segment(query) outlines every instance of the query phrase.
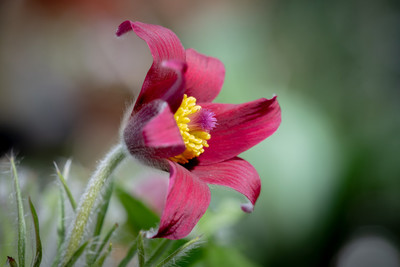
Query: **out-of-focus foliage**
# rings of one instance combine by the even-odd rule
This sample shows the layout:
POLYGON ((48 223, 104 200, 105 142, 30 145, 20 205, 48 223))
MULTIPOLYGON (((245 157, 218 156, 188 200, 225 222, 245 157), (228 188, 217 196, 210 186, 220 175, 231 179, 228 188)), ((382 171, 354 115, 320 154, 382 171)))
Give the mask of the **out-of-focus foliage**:
MULTIPOLYGON (((54 184, 52 162, 60 158, 73 156, 75 173, 70 185, 75 199, 79 199, 82 187, 96 161, 117 140, 119 123, 126 105, 138 92, 151 60, 145 44, 132 35, 122 42, 113 36, 116 27, 124 18, 164 25, 178 34, 185 46, 222 59, 226 67, 225 85, 217 101, 239 103, 276 94, 282 107, 282 125, 275 135, 242 156, 253 164, 262 178, 262 193, 252 215, 238 213, 241 198, 233 192, 213 187, 211 207, 197 228, 196 234, 205 233, 206 241, 179 264, 185 266, 220 266, 222 262, 244 266, 324 266, 336 263, 340 266, 364 266, 367 259, 383 266, 399 266, 400 206, 400 168, 399 164, 400 98, 399 83, 400 7, 396 1, 266 1, 258 0, 242 1, 212 0, 204 1, 124 1, 62 1, 31 0, 27 1, 5 1, 0 6, 2 37, 0 41, 0 132, 2 153, 14 147, 23 159, 20 166, 23 195, 31 195, 39 216, 43 245, 51 243, 56 226, 51 223, 51 216, 57 212, 57 188, 54 184)), ((16 244, 14 223, 17 215, 10 205, 15 205, 7 163, 2 163, 0 176, 0 256, 14 255, 16 244)), ((105 226, 113 225, 120 217, 112 257, 122 259, 135 236, 124 223, 130 221, 122 205, 113 197, 105 226)), ((127 192, 132 191, 137 177, 150 172, 130 162, 114 177, 127 192)), ((43 255, 43 262, 53 253, 43 255)))
MULTIPOLYGON (((31 227, 27 227, 24 218, 24 204, 15 161, 13 156, 10 161, 10 165, 15 183, 11 195, 15 197, 16 203, 7 203, 6 208, 18 213, 17 224, 10 227, 18 230, 15 232, 5 233, 9 226, 3 223, 0 228, 0 234, 8 239, 13 240, 16 245, 8 244, 9 247, 0 252, 0 258, 4 258, 9 266, 27 266, 63 266, 67 267, 74 266, 101 266, 105 264, 122 267, 130 264, 142 266, 169 266, 176 263, 187 266, 192 266, 197 262, 203 265, 203 261, 216 259, 206 254, 210 251, 218 248, 224 251, 223 247, 212 245, 206 247, 201 250, 197 249, 204 240, 199 236, 192 239, 171 240, 165 239, 145 239, 146 232, 138 229, 149 230, 160 219, 151 210, 144 206, 143 202, 117 186, 116 198, 124 208, 116 217, 111 217, 109 221, 117 221, 106 233, 102 232, 104 216, 106 215, 113 189, 113 183, 108 184, 103 197, 98 202, 97 208, 92 212, 89 225, 78 247, 64 263, 61 257, 68 238, 66 234, 70 231, 71 220, 79 210, 72 209, 70 213, 65 216, 65 199, 67 192, 71 192, 66 181, 68 176, 64 174, 70 171, 70 160, 66 165, 69 171, 64 171, 63 180, 58 186, 65 189, 65 196, 63 191, 59 194, 59 200, 62 207, 53 213, 46 223, 54 225, 59 224, 68 229, 54 228, 44 229, 46 234, 51 234, 51 230, 58 232, 58 248, 54 251, 54 244, 55 240, 45 235, 45 247, 43 251, 40 232, 40 225, 37 213, 29 196, 29 206, 32 217, 31 227), (132 239, 135 245, 130 245, 124 256, 118 255, 117 251, 113 250, 113 241, 123 250, 128 247, 126 243, 132 243, 132 239), (193 257, 188 262, 184 263, 190 253, 195 250, 205 254, 201 257, 193 257), (118 222, 124 225, 124 232, 114 235, 119 225, 118 222), (115 252, 116 256, 109 257, 111 252, 115 252), (43 252, 47 256, 42 263, 43 252), (128 238, 129 232, 134 232, 128 238), (128 219, 124 220, 124 213, 128 219)), ((50 186, 41 194, 36 190, 29 190, 37 198, 47 199, 46 195, 55 190, 50 186)), ((8 214, 2 213, 5 218, 13 216, 12 212, 8 214)), ((46 203, 40 209, 45 210, 50 202, 46 203)), ((245 263, 245 259, 238 254, 237 257, 245 263)), ((57 175, 61 175, 57 167, 57 175)), ((112 210, 115 205, 111 205, 112 210)))
POLYGON ((116 188, 116 195, 126 211, 127 215, 127 221, 130 229, 136 236, 140 230, 145 229, 149 229, 155 226, 159 221, 159 217, 150 210, 141 202, 133 197, 127 192, 120 188, 116 188))

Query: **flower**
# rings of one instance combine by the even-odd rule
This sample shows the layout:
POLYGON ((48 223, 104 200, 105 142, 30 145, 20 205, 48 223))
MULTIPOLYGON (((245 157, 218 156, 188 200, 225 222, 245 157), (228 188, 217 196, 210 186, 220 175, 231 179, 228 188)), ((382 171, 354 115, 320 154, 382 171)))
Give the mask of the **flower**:
POLYGON ((120 36, 131 30, 147 43, 153 58, 153 62, 147 74, 140 92, 124 130, 123 138, 130 153, 145 162, 166 170, 170 173, 167 197, 158 229, 148 237, 157 238, 179 239, 188 235, 208 208, 210 201, 210 192, 208 184, 227 186, 241 193, 248 198, 250 203, 242 205, 242 211, 251 212, 260 193, 261 185, 259 175, 251 164, 237 156, 260 142, 275 132, 281 123, 280 108, 275 95, 272 99, 261 99, 241 104, 221 104, 212 102, 219 93, 223 84, 226 69, 219 60, 199 53, 192 49, 185 50, 177 37, 172 31, 161 26, 129 21, 124 21, 119 27, 116 34, 120 36))

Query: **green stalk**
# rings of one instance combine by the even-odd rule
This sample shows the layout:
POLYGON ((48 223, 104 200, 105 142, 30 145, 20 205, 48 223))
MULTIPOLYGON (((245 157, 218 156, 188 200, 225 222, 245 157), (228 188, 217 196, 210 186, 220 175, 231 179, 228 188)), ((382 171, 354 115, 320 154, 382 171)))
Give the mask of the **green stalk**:
POLYGON ((140 231, 137 238, 137 244, 138 262, 138 266, 140 267, 144 267, 145 261, 145 254, 143 238, 144 233, 141 231, 140 231))
MULTIPOLYGON (((63 187, 69 200, 73 210, 76 211, 76 207, 77 205, 75 200, 67 184, 66 183, 65 177, 61 173, 56 163, 54 161, 54 165, 56 169, 56 171, 60 181, 61 181, 63 187)), ((65 169, 64 170, 65 172, 65 169)))
MULTIPOLYGON (((66 233, 65 226, 65 201, 64 192, 61 184, 59 188, 60 193, 59 195, 60 215, 59 213, 60 217, 59 225, 57 230, 58 234, 58 244, 57 253, 52 265, 52 267, 54 267, 58 265, 61 256, 66 233)), ((72 161, 70 158, 65 164, 64 167, 62 176, 66 179, 68 179, 69 175, 69 173, 72 161)), ((56 162, 55 164, 57 173, 59 173, 59 171, 57 171, 58 166, 57 168, 56 162)), ((65 191, 65 186, 64 189, 65 191)))
POLYGON ((29 203, 33 221, 34 223, 35 234, 36 240, 36 252, 34 258, 34 262, 33 267, 40 267, 41 262, 42 258, 42 247, 40 235, 39 222, 38 218, 37 213, 31 200, 29 196, 29 203))
POLYGON ((197 244, 200 240, 200 237, 195 237, 197 238, 192 239, 176 250, 162 261, 158 264, 157 263, 156 267, 163 267, 168 266, 172 263, 175 262, 183 255, 189 250, 193 249, 197 244))
POLYGON ((52 267, 53 267, 57 266, 62 253, 63 245, 65 238, 65 201, 63 189, 60 186, 59 190, 60 194, 59 194, 60 214, 60 218, 59 225, 57 229, 58 237, 58 244, 57 253, 52 265, 52 267))
POLYGON ((118 266, 119 267, 126 267, 135 255, 137 251, 138 246, 138 242, 135 240, 130 247, 128 251, 126 256, 125 257, 120 263, 118 266))
MULTIPOLYGON (((113 181, 110 181, 107 186, 106 192, 104 193, 103 202, 98 209, 97 216, 96 224, 94 232, 92 238, 95 240, 99 239, 103 225, 105 217, 109 204, 113 190, 113 181)), ((89 249, 88 253, 86 255, 87 261, 87 265, 91 265, 94 261, 96 259, 94 256, 96 252, 96 250, 98 246, 97 242, 92 242, 89 249)))
POLYGON ((153 263, 157 261, 164 253, 172 243, 172 240, 167 239, 163 239, 159 245, 155 250, 151 256, 149 258, 145 264, 147 266, 153 266, 153 263))
POLYGON ((113 183, 111 180, 110 183, 104 195, 104 202, 100 208, 98 213, 97 214, 97 219, 95 228, 93 236, 94 237, 100 236, 103 225, 106 213, 107 213, 108 208, 113 190, 113 183))
POLYGON ((16 199, 18 210, 18 262, 20 267, 24 267, 25 266, 25 262, 26 232, 26 225, 24 216, 24 212, 21 194, 19 182, 18 175, 16 168, 14 157, 11 157, 11 162, 12 170, 14 177, 15 188, 16 194, 16 199))
POLYGON ((110 243, 108 248, 107 251, 104 252, 101 257, 100 256, 92 266, 95 267, 102 267, 106 259, 111 252, 112 250, 112 243, 110 243))
POLYGON ((61 261, 61 266, 64 266, 69 260, 78 248, 83 236, 85 228, 91 214, 94 205, 96 201, 101 195, 103 187, 115 169, 123 160, 127 155, 124 145, 120 144, 111 149, 111 150, 99 164, 97 169, 89 182, 85 192, 81 198, 80 202, 72 228, 70 228, 67 236, 66 249, 61 261))
POLYGON ((102 241, 99 247, 93 256, 92 254, 91 256, 87 262, 88 265, 92 265, 99 257, 103 249, 109 240, 116 229, 117 229, 118 225, 117 222, 109 231, 105 237, 102 241))
POLYGON ((73 267, 76 261, 77 261, 84 251, 89 242, 90 241, 87 241, 79 247, 72 255, 68 262, 63 266, 65 267, 73 267))

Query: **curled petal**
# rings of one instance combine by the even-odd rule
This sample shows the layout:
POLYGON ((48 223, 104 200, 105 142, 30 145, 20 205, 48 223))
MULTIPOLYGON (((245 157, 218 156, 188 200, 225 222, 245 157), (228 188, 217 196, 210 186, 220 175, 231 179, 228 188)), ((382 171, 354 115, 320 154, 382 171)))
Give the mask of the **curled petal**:
POLYGON ((185 145, 173 115, 167 103, 161 100, 155 100, 143 107, 139 112, 134 114, 129 120, 124 130, 124 139, 128 149, 133 156, 144 159, 160 159, 175 156, 181 153, 185 150, 185 145))
POLYGON ((149 147, 160 148, 164 147, 168 148, 175 147, 177 143, 178 146, 183 144, 183 140, 180 133, 179 129, 173 116, 168 106, 164 104, 160 107, 160 112, 155 116, 143 127, 142 132, 143 137, 145 145, 149 147))
POLYGON ((185 84, 184 74, 187 68, 186 63, 178 60, 169 60, 162 62, 162 67, 171 69, 176 72, 176 78, 173 85, 166 91, 165 91, 164 95, 160 95, 158 98, 162 99, 168 103, 172 111, 175 112, 179 107, 182 101, 184 92, 185 84))
MULTIPOLYGON (((144 105, 157 98, 165 99, 171 106, 173 113, 176 105, 168 101, 162 96, 166 95, 171 88, 173 89, 178 77, 176 68, 170 66, 168 67, 163 66, 163 61, 179 61, 184 63, 186 58, 185 51, 178 37, 169 29, 156 25, 142 23, 140 22, 124 21, 118 28, 116 35, 120 36, 132 30, 142 39, 147 43, 153 58, 153 63, 147 74, 140 93, 134 108, 134 112, 138 111, 144 105)), ((176 101, 179 102, 178 107, 182 99, 183 91, 183 86, 181 87, 182 92, 176 92, 174 93, 176 101)), ((183 68, 179 71, 184 72, 186 68, 183 68)))
POLYGON ((193 49, 186 49, 186 62, 188 66, 187 72, 185 74, 186 86, 185 93, 189 96, 194 96, 198 102, 211 102, 219 93, 222 87, 224 81, 225 73, 225 69, 223 63, 219 60, 215 58, 206 56, 197 52, 193 49))
POLYGON ((189 171, 177 163, 169 161, 170 167, 170 178, 167 198, 165 207, 163 211, 159 228, 156 234, 149 237, 157 238, 180 239, 188 235, 205 212, 209 205, 210 201, 210 191, 206 183, 190 173, 189 171))
POLYGON ((250 203, 242 204, 242 210, 246 212, 252 212, 255 203, 260 193, 261 187, 260 177, 252 165, 246 161, 236 156, 235 158, 222 162, 206 166, 196 166, 190 171, 201 180, 209 184, 215 184, 229 187, 241 193, 249 199, 250 203))
POLYGON ((210 133, 212 138, 208 141, 209 147, 205 151, 198 159, 200 165, 207 165, 227 160, 236 156, 257 144, 275 132, 279 126, 281 121, 281 112, 276 96, 271 99, 262 99, 238 105, 230 104, 204 103, 199 105, 214 112, 218 124, 210 133))

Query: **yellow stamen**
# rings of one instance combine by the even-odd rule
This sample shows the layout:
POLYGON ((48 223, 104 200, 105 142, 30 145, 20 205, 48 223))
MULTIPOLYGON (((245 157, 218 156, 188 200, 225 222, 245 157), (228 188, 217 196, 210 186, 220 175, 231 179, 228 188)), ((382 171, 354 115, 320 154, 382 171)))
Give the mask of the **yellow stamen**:
POLYGON ((170 158, 170 160, 183 164, 188 163, 189 160, 195 157, 197 157, 204 152, 204 147, 209 147, 207 141, 212 137, 209 133, 205 131, 201 131, 197 129, 192 131, 188 125, 190 121, 189 116, 195 113, 200 111, 201 107, 202 106, 196 105, 196 98, 192 97, 188 97, 185 93, 182 103, 174 115, 176 121, 186 147, 186 150, 181 154, 170 158))

